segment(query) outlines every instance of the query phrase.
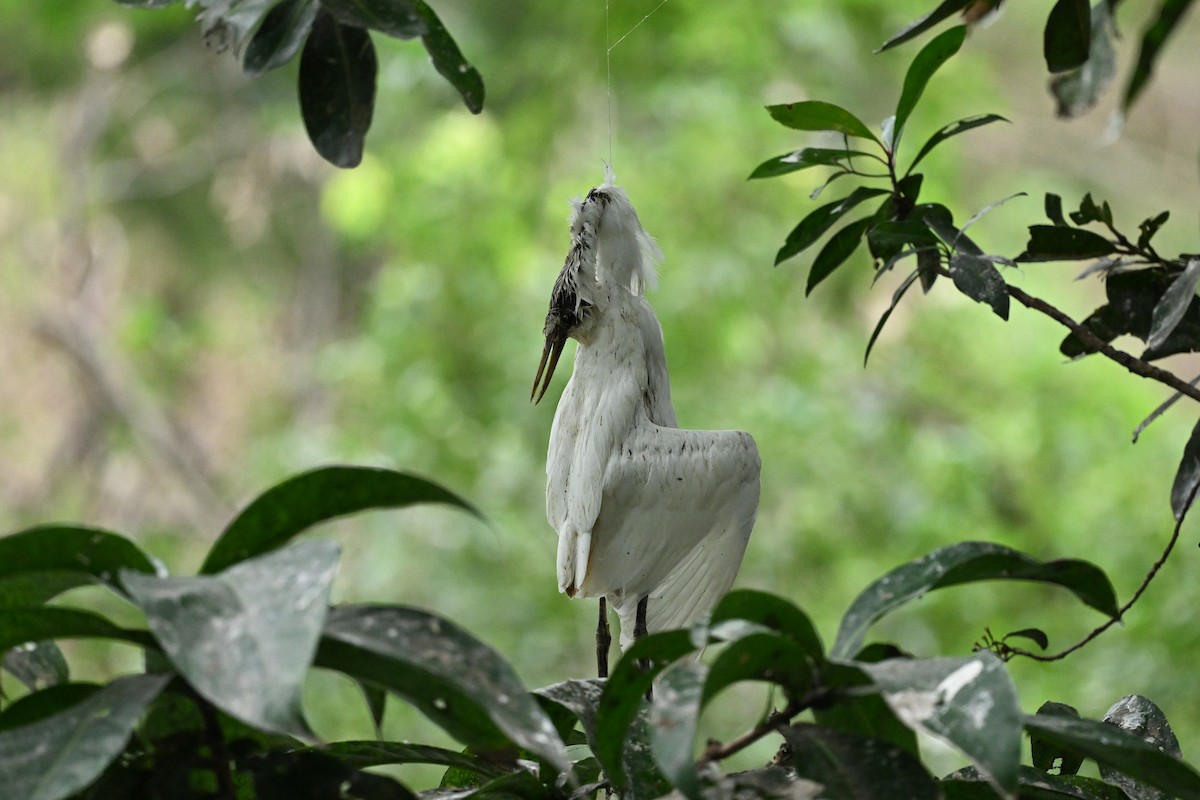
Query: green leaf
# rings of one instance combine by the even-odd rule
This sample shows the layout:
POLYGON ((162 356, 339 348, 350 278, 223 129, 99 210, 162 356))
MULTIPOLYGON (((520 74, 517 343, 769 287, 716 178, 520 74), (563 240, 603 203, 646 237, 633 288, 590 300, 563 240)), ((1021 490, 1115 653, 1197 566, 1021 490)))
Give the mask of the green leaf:
MULTIPOLYGON (((569 680, 535 690, 534 694, 545 707, 549 704, 565 709, 582 724, 587 740, 594 750, 597 745, 596 726, 596 711, 605 683, 600 678, 586 680, 569 680)), ((561 735, 564 726, 558 726, 561 735)))
POLYGON ((867 587, 854 601, 841 622, 836 642, 830 652, 830 657, 844 659, 852 657, 862 646, 867 628, 880 617, 932 590, 960 584, 988 580, 1027 580, 1057 585, 1068 589, 1085 604, 1111 617, 1117 613, 1116 599, 1110 581, 1102 570, 1090 563, 1078 560, 1061 560, 1042 563, 1026 554, 997 544, 982 542, 962 542, 943 548, 896 568, 867 587))
POLYGON ((1015 791, 1021 748, 1021 715, 1016 690, 1002 662, 986 650, 971 658, 897 659, 862 666, 882 692, 885 700, 905 724, 941 739, 965 754, 1002 793, 1011 794, 1015 791))
MULTIPOLYGON (((919 758, 920 753, 915 732, 901 722, 897 716, 879 694, 866 689, 874 683, 858 663, 828 663, 822 669, 823 684, 834 692, 830 700, 813 708, 815 722, 826 728, 853 733, 888 742, 919 758)), ((861 651, 855 661, 872 663, 880 659, 867 659, 861 651)))
POLYGON ((321 0, 321 6, 339 22, 346 26, 363 29, 373 29, 390 36, 402 39, 411 39, 429 33, 428 24, 422 13, 420 0, 321 0))
POLYGON ((938 800, 941 796, 937 784, 914 755, 889 743, 855 734, 807 724, 799 724, 782 728, 781 732, 791 749, 789 762, 796 770, 798 776, 824 786, 821 797, 849 798, 904 798, 908 800, 938 800))
POLYGON ((1134 779, 1162 790, 1170 796, 1188 800, 1200 799, 1200 774, 1173 756, 1162 751, 1156 746, 1111 725, 1093 721, 1066 717, 1039 714, 1024 716, 1024 726, 1031 736, 1035 734, 1047 742, 1070 749, 1094 760, 1103 767, 1115 769, 1134 779))
POLYGON ((919 269, 910 274, 897 288, 893 293, 892 300, 889 306, 882 314, 871 334, 867 344, 864 356, 864 367, 868 361, 874 345, 890 317, 907 291, 913 284, 920 273, 919 269))
MULTIPOLYGON (((1128 695, 1114 704, 1104 716, 1103 723, 1112 725, 1156 747, 1161 751, 1182 760, 1182 754, 1178 740, 1164 714, 1158 706, 1146 697, 1138 695, 1128 695)), ((1162 793, 1140 781, 1108 765, 1101 764, 1100 769, 1101 777, 1109 783, 1119 787, 1131 798, 1165 798, 1162 793)))
POLYGON ((154 574, 157 569, 149 557, 132 542, 119 534, 88 527, 50 525, 31 528, 0 538, 0 596, 5 596, 6 604, 31 605, 43 602, 69 588, 95 582, 102 583, 119 590, 116 580, 118 570, 125 569, 154 574), (7 586, 11 592, 2 591, 7 586))
POLYGON ((386 706, 387 693, 385 689, 372 683, 357 681, 357 686, 363 695, 369 711, 377 740, 384 740, 382 727, 386 706))
POLYGON ((323 750, 304 749, 296 751, 271 751, 249 761, 243 771, 252 775, 255 797, 271 800, 318 798, 351 798, 355 800, 417 800, 417 794, 390 778, 360 771, 323 750))
POLYGON ((1109 255, 1116 251, 1115 246, 1101 235, 1084 229, 1054 225, 1029 225, 1030 237, 1024 252, 1015 259, 1019 262, 1035 262, 1091 259, 1109 255))
MULTIPOLYGON (((1054 742, 1044 740, 1038 733, 1034 732, 1030 735, 1031 749, 1031 757, 1034 767, 1046 773, 1057 767, 1059 775, 1075 775, 1084 761, 1084 756, 1069 747, 1063 747, 1054 742)), ((1080 719, 1080 715, 1074 707, 1056 702, 1047 701, 1038 710, 1036 714, 1080 719)))
POLYGON ((1144 30, 1136 63, 1132 71, 1122 102, 1122 110, 1127 111, 1141 94, 1153 73, 1156 61, 1167 39, 1176 29, 1191 4, 1191 0, 1161 0, 1157 18, 1144 30))
POLYGON ((1048 69, 1054 74, 1080 67, 1088 60, 1091 36, 1091 12, 1089 0, 1057 0, 1048 17, 1044 32, 1043 50, 1048 69))
POLYGON ((693 800, 700 797, 699 781, 696 774, 694 749, 696 733, 705 696, 709 667, 702 661, 676 663, 666 670, 658 680, 649 715, 651 753, 659 769, 677 790, 693 800))
POLYGON ((883 51, 916 37, 937 24, 970 5, 975 0, 945 0, 930 13, 910 24, 883 43, 877 52, 883 51))
POLYGON ((1111 83, 1116 73, 1116 53, 1114 43, 1115 30, 1107 0, 1097 0, 1091 10, 1090 48, 1087 60, 1078 67, 1053 77, 1050 86, 1051 92, 1057 100, 1057 112, 1060 117, 1071 118, 1080 116, 1095 106, 1099 98, 1111 83))
POLYGON ((309 138, 319 154, 335 166, 346 168, 357 166, 361 162, 366 135, 372 122, 378 67, 375 51, 369 35, 365 29, 340 23, 323 7, 317 14, 301 56, 299 74, 299 94, 301 111, 309 138))
POLYGON ((924 47, 913 60, 906 74, 902 91, 895 113, 892 143, 892 153, 897 152, 907 121, 918 102, 933 74, 962 47, 966 34, 966 26, 962 25, 950 29, 937 36, 924 47))
MULTIPOLYGON (((1062 776, 1044 773, 1027 766, 1021 766, 1019 772, 1020 792, 1019 797, 1031 800, 1057 800, 1061 798, 1074 798, 1078 800, 1130 800, 1125 794, 1115 787, 1093 778, 1086 778, 1074 775, 1062 776)), ((986 784, 984 777, 974 767, 967 767, 944 777, 940 783, 945 800, 999 800, 1000 796, 986 784)))
POLYGON ((869 139, 879 144, 879 140, 864 123, 844 108, 822 101, 804 101, 792 103, 768 106, 767 110, 775 120, 792 129, 812 131, 832 131, 855 137, 869 139))
POLYGON ((849 258, 859 246, 864 235, 874 221, 874 217, 865 217, 847 225, 833 235, 815 258, 806 283, 806 295, 831 274, 849 258))
POLYGON ((0 614, 0 652, 26 643, 69 638, 99 638, 110 639, 149 648, 157 647, 156 641, 147 632, 125 629, 117 626, 102 616, 86 611, 62 607, 6 607, 0 614))
POLYGON ((1047 635, 1043 630, 1036 628, 1025 628, 1010 632, 1004 635, 1003 640, 1006 641, 1012 637, 1026 639, 1035 643, 1043 651, 1049 647, 1049 639, 1047 635))
POLYGON ((879 160, 878 156, 861 151, 845 149, 803 148, 768 160, 759 165, 750 175, 748 179, 756 179, 774 177, 817 166, 830 166, 851 165, 856 157, 879 160))
POLYGON ((9 672, 30 690, 65 682, 69 677, 68 665, 61 651, 53 641, 46 640, 35 642, 27 642, 3 654, 3 668, 9 672))
POLYGON ((1010 122, 1005 117, 995 114, 985 114, 957 120, 945 126, 936 132, 927 139, 909 167, 906 174, 911 173, 914 167, 940 144, 950 138, 973 129, 996 122, 1010 122))
POLYGON ((188 578, 157 578, 124 571, 122 578, 135 603, 145 612, 149 625, 171 663, 201 696, 228 714, 252 726, 305 739, 313 739, 300 707, 303 685, 327 614, 330 586, 338 563, 338 545, 328 541, 305 541, 239 564, 215 576, 188 578))
POLYGON ((375 683, 405 698, 448 733, 480 753, 504 753, 516 746, 545 758, 560 772, 569 772, 569 759, 552 723, 520 681, 511 667, 499 654, 451 622, 421 610, 402 606, 352 605, 331 609, 315 663, 320 667, 337 670, 359 680, 375 683))
POLYGON ((1090 193, 1086 193, 1081 202, 1079 210, 1070 214, 1071 220, 1077 225, 1082 225, 1094 222, 1104 222, 1112 226, 1112 217, 1107 202, 1103 202, 1099 205, 1096 204, 1090 193))
POLYGON ((1066 227, 1068 224, 1063 216, 1062 205, 1062 199, 1058 194, 1048 193, 1045 196, 1045 201, 1044 206, 1046 215, 1055 226, 1066 227))
POLYGON ((63 711, 83 701, 102 688, 99 684, 81 682, 77 683, 59 683, 33 692, 13 702, 0 712, 0 731, 6 730, 30 724, 63 711))
POLYGON ((1161 347, 1182 320, 1189 307, 1195 302, 1197 285, 1200 281, 1200 258, 1190 258, 1183 272, 1174 278, 1154 308, 1147 347, 1153 350, 1161 347))
POLYGON ((243 69, 248 75, 255 76, 285 64, 298 52, 308 36, 319 8, 317 0, 284 0, 269 11, 247 45, 243 58, 243 69))
POLYGON ((883 267, 877 267, 877 272, 881 274, 892 267, 899 259, 899 254, 912 255, 921 249, 937 248, 938 239, 928 228, 926 224, 918 219, 910 218, 902 221, 886 220, 879 222, 868 231, 867 238, 869 248, 878 265, 882 261, 883 267))
POLYGON ((1176 520, 1181 521, 1187 513, 1194 499, 1200 480, 1200 422, 1198 422, 1190 435, 1174 479, 1171 494, 1171 505, 1176 520))
POLYGON ((458 507, 482 519, 482 514, 463 499, 432 482, 412 474, 385 469, 342 466, 329 466, 292 476, 259 496, 230 524, 212 548, 201 569, 201 574, 212 574, 250 557, 259 555, 281 546, 313 525, 350 514, 373 509, 400 508, 423 503, 440 503, 458 507))
POLYGON ((788 636, 800 644, 807 654, 818 660, 823 659, 823 648, 819 636, 807 615, 792 603, 778 596, 755 590, 739 589, 727 593, 712 611, 709 625, 714 626, 727 620, 736 619, 757 623, 788 636))
POLYGON ((1139 249, 1147 249, 1149 246, 1153 237, 1161 227, 1169 218, 1170 211, 1164 211, 1154 217, 1142 221, 1139 225, 1140 233, 1137 244, 1139 249))
POLYGON ((477 69, 467 62, 457 45, 433 10, 426 3, 418 1, 415 5, 418 13, 426 28, 422 36, 422 42, 429 54, 434 67, 459 93, 468 109, 477 115, 483 109, 485 90, 482 77, 477 69))
POLYGON ((783 246, 779 251, 775 260, 776 265, 798 254, 817 242, 825 232, 849 211, 864 201, 874 197, 889 194, 888 190, 880 188, 858 187, 850 195, 822 206, 809 213, 789 234, 783 246))
POLYGON ((314 748, 333 756, 355 769, 402 764, 427 764, 463 770, 489 778, 504 774, 502 770, 476 756, 430 745, 385 741, 340 741, 314 748))
POLYGON ((4 787, 6 796, 28 800, 61 800, 91 784, 124 749, 144 709, 169 681, 169 675, 139 675, 118 679, 72 707, 33 723, 0 732, 0 786, 4 787))
POLYGON ((761 632, 744 635, 725 647, 713 661, 703 686, 703 703, 707 704, 715 696, 729 686, 741 681, 765 681, 781 686, 789 697, 798 698, 810 690, 816 681, 816 672, 820 663, 815 656, 796 641, 774 632, 761 632))
POLYGON ((956 287, 965 295, 978 302, 988 304, 1001 319, 1008 320, 1010 302, 1006 282, 993 262, 987 257, 964 252, 956 252, 950 257, 949 272, 956 287))

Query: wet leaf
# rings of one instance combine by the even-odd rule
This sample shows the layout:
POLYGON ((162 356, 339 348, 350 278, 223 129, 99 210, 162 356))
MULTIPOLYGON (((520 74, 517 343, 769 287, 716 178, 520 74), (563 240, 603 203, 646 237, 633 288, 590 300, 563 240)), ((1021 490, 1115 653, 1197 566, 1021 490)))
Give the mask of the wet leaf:
POLYGON ((1033 225, 1029 227, 1030 237, 1024 252, 1015 259, 1019 262, 1032 262, 1078 260, 1097 258, 1109 255, 1115 252, 1115 246, 1101 235, 1085 229, 1052 225, 1033 225))
POLYGON ((1059 747, 1068 748, 1096 761, 1101 767, 1115 769, 1136 780, 1165 791, 1168 795, 1186 800, 1200 799, 1200 774, 1173 756, 1129 733, 1106 723, 1060 716, 1039 714, 1024 716, 1024 726, 1031 736, 1036 734, 1044 741, 1059 747))
POLYGON ((403 606, 351 605, 331 609, 315 662, 317 666, 338 670, 356 679, 375 683, 404 698, 454 737, 480 753, 515 756, 517 747, 544 757, 560 772, 569 772, 569 759, 552 723, 520 681, 511 667, 499 654, 451 622, 424 611, 403 606))
POLYGON ((4 653, 3 658, 3 668, 15 677, 30 691, 67 681, 69 677, 68 665, 61 651, 52 640, 25 643, 4 653))
POLYGON ((996 122, 1010 122, 1005 117, 995 114, 985 114, 958 120, 947 125, 937 131, 927 139, 910 165, 908 171, 909 172, 934 149, 943 142, 948 139, 976 128, 996 122))
POLYGON ((260 555, 281 546, 313 525, 347 515, 367 510, 401 508, 416 504, 437 503, 458 507, 482 519, 481 513, 464 500, 433 482, 412 474, 387 469, 341 466, 327 466, 293 476, 263 493, 236 517, 213 546, 201 570, 201 574, 212 574, 252 556, 260 555))
POLYGON ((830 652, 831 658, 850 659, 862 646, 867 628, 885 614, 935 589, 984 580, 1026 580, 1057 585, 1068 589, 1087 605, 1108 616, 1116 615, 1117 605, 1111 583, 1105 573, 1093 564, 1078 560, 1039 561, 1026 554, 997 544, 982 542, 963 542, 940 549, 896 568, 867 587, 855 600, 843 618, 836 641, 830 652))
POLYGON ((781 732, 791 748, 789 762, 796 770, 798 776, 824 786, 821 797, 851 798, 904 798, 908 800, 936 800, 942 797, 937 785, 915 756, 904 750, 882 741, 842 731, 836 731, 814 725, 800 724, 783 728, 781 732))
POLYGON ((893 153, 897 152, 907 122, 933 74, 960 49, 965 39, 966 25, 961 25, 950 29, 937 36, 924 47, 913 60, 906 74, 900 98, 896 110, 893 130, 892 147, 893 153))
POLYGON ((144 709, 169 681, 169 675, 137 675, 118 679, 69 708, 33 723, 0 732, 0 783, 7 796, 29 800, 61 800, 91 784, 124 749, 144 709))
POLYGON ((850 223, 832 235, 814 260, 806 283, 806 295, 810 292, 850 258, 859 246, 867 230, 874 222, 874 217, 866 217, 850 223))
POLYGON ((416 2, 416 9, 426 29, 422 36, 422 41, 436 70, 458 91, 468 109, 477 115, 483 108, 485 93, 484 83, 479 71, 466 60, 457 45, 433 10, 425 2, 416 2))
POLYGON ((975 0, 943 0, 933 11, 910 24, 883 43, 877 52, 883 51, 916 37, 971 4, 975 0))
POLYGON ((346 168, 357 166, 362 160, 365 138, 372 122, 378 66, 375 51, 368 32, 363 28, 342 24, 324 8, 329 4, 323 4, 314 21, 301 56, 299 75, 299 96, 302 115, 309 138, 319 154, 335 166, 346 168))
POLYGON ((989 305, 997 316, 1004 320, 1008 319, 1010 301, 1006 282, 995 265, 989 258, 964 252, 955 252, 950 259, 949 273, 955 285, 963 294, 976 301, 989 305))
POLYGON ((809 213, 789 234, 783 246, 776 256, 775 265, 779 264, 783 261, 796 255, 816 243, 825 232, 847 213, 865 200, 888 194, 888 190, 878 188, 858 187, 850 195, 822 206, 809 213))
POLYGON ((1175 476, 1171 492, 1171 505, 1176 520, 1181 521, 1187 513, 1194 499, 1200 480, 1200 422, 1198 422, 1191 433, 1175 476))
POLYGON ((1174 277, 1159 301, 1154 307, 1147 347, 1153 350, 1161 347, 1176 328, 1195 299, 1197 285, 1200 281, 1200 258, 1190 258, 1182 274, 1174 277))
MULTIPOLYGON (((1130 695, 1121 699, 1108 710, 1102 721, 1123 730, 1156 747, 1161 751, 1178 759, 1183 759, 1178 740, 1161 709, 1149 699, 1139 695, 1130 695)), ((1100 765, 1101 777, 1124 790, 1129 797, 1141 800, 1169 800, 1168 795, 1107 765, 1100 765)))
POLYGON ((878 143, 879 140, 864 123, 844 108, 822 101, 803 101, 792 103, 768 106, 767 110, 775 120, 792 129, 812 131, 827 131, 836 132, 855 137, 869 139, 878 143))
POLYGON ((0 615, 0 651, 5 651, 26 643, 71 638, 99 638, 120 641, 143 647, 155 648, 157 643, 148 633, 119 627, 100 615, 77 609, 53 606, 4 608, 0 615))
POLYGON ((319 6, 317 0, 284 0, 269 11, 247 45, 243 58, 243 69, 247 74, 255 76, 285 64, 299 51, 309 34, 319 6))
POLYGON ((987 651, 968 659, 943 658, 933 659, 894 659, 861 667, 882 690, 884 699, 902 721, 915 730, 921 730, 946 742, 966 755, 1000 791, 1010 794, 1015 791, 1021 748, 1021 714, 1015 687, 1002 662, 987 651))
POLYGON ((1101 0, 1093 5, 1091 12, 1090 47, 1087 60, 1080 66, 1053 77, 1050 84, 1051 92, 1057 100, 1057 112, 1060 117, 1071 118, 1080 116, 1095 106, 1099 98, 1111 83, 1116 73, 1116 55, 1114 43, 1115 30, 1107 0, 1101 0))
POLYGON ((1122 102, 1122 109, 1127 111, 1140 95, 1149 81, 1162 48, 1168 38, 1176 29, 1191 4, 1191 0, 1162 0, 1159 6, 1157 17, 1143 32, 1136 64, 1133 69, 1122 102))
POLYGON ((146 613, 148 623, 171 663, 201 696, 235 718, 258 728, 304 739, 314 739, 301 710, 302 689, 328 609, 330 585, 337 567, 338 546, 330 541, 304 541, 236 565, 215 576, 187 578, 154 578, 124 571, 121 578, 136 604, 146 613))
POLYGON ((803 148, 770 159, 757 166, 748 179, 757 179, 774 177, 817 166, 850 165, 856 159, 878 159, 878 157, 861 151, 845 149, 803 148))

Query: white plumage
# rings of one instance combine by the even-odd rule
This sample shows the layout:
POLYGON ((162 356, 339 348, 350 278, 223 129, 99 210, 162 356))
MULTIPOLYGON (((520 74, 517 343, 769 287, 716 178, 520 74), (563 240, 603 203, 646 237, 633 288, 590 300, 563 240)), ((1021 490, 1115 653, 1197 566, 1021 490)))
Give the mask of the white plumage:
POLYGON ((620 615, 622 647, 632 643, 637 603, 646 597, 648 631, 686 626, 713 606, 733 583, 754 523, 758 505, 760 460, 751 435, 737 431, 679 430, 672 404, 661 328, 644 294, 660 252, 641 224, 624 191, 612 183, 611 177, 576 204, 571 221, 572 245, 553 291, 545 328, 546 344, 533 389, 536 401, 544 394, 567 338, 578 340, 573 374, 559 402, 552 427, 547 462, 547 517, 558 534, 558 588, 572 597, 605 598, 620 615))

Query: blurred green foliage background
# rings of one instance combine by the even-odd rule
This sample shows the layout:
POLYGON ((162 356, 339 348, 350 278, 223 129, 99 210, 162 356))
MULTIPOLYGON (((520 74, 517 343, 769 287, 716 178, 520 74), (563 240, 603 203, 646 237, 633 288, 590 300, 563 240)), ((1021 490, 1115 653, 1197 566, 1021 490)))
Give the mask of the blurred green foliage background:
MULTIPOLYGON (((568 200, 600 182, 608 159, 667 256, 652 301, 662 321, 681 425, 750 430, 763 453, 760 517, 737 585, 776 591, 803 606, 829 641, 842 611, 865 584, 893 566, 960 539, 991 539, 1045 558, 1086 557, 1108 570, 1122 600, 1132 592, 1170 534, 1169 486, 1195 412, 1180 407, 1130 446, 1131 430, 1167 393, 1095 358, 1064 365, 1055 324, 1019 308, 1007 324, 944 285, 901 306, 863 369, 864 345, 895 283, 874 286, 866 252, 805 299, 805 257, 772 268, 774 252, 811 203, 815 171, 759 183, 745 178, 760 160, 821 140, 777 126, 761 106, 802 99, 834 101, 873 121, 890 114, 915 44, 873 56, 876 45, 933 4, 928 0, 803 0, 745 3, 667 2, 611 51, 610 85, 604 47, 638 24, 659 2, 494 3, 440 0, 432 4, 488 86, 484 114, 472 117, 417 44, 376 38, 381 67, 376 116, 362 167, 342 173, 322 162, 306 141, 295 100, 295 63, 251 82, 232 57, 207 50, 187 8, 139 12, 100 0, 0 1, 0 302, 0 522, 7 531, 40 522, 78 520, 132 534, 177 573, 191 572, 236 507, 289 473, 332 462, 388 465, 429 475, 478 504, 495 528, 440 509, 366 515, 330 527, 345 548, 337 599, 394 601, 429 607, 459 622, 506 654, 530 687, 591 674, 594 607, 556 594, 553 535, 543 514, 545 444, 565 368, 540 407, 528 403, 549 290, 567 247, 568 200)), ((1194 80, 1200 19, 1181 29, 1119 139, 1108 136, 1113 97, 1083 121, 1056 121, 1039 48, 1047 3, 1013 3, 936 76, 911 123, 910 146, 953 118, 994 111, 1014 121, 966 134, 928 158, 925 197, 947 203, 960 221, 1001 196, 1027 191, 971 229, 988 252, 1016 256, 1048 190, 1076 203, 1085 190, 1110 201, 1124 227, 1169 207, 1160 251, 1196 250, 1200 103, 1194 80)), ((1123 625, 1060 664, 1011 664, 1026 711, 1054 698, 1098 717, 1122 694, 1143 693, 1160 704, 1177 727, 1186 757, 1200 757, 1194 662, 1199 656, 1196 529, 1188 525, 1182 547, 1123 625)), ((966 653, 983 632, 1039 626, 1062 648, 1103 620, 1058 591, 1007 584, 945 591, 887 621, 876 633, 922 655, 966 653)), ((1074 282, 1078 265, 1034 264, 1009 278, 1081 318, 1104 296, 1099 282, 1074 282)), ((370 736, 352 690, 316 675, 310 692, 316 729, 329 738, 370 736)), ((131 650, 78 646, 68 652, 84 677, 128 669, 131 650)), ((388 718, 392 738, 415 736, 412 714, 388 718)), ((1136 33, 1143 8, 1122 9, 1121 29, 1136 33)), ((1188 377, 1200 370, 1195 357, 1165 362, 1188 377)), ((1119 42, 1126 70, 1138 36, 1119 42)))

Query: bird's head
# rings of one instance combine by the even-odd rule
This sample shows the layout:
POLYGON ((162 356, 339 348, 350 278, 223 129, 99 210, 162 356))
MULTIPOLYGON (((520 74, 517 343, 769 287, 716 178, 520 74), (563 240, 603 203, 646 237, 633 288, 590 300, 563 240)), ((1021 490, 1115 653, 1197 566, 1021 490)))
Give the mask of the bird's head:
POLYGON ((654 279, 654 265, 661 257, 661 253, 640 222, 624 191, 613 184, 610 170, 605 183, 590 190, 584 199, 575 201, 570 224, 572 240, 563 268, 555 282, 544 326, 545 345, 532 388, 531 399, 536 405, 547 390, 567 339, 575 336, 605 302, 614 288, 639 296, 654 279))

